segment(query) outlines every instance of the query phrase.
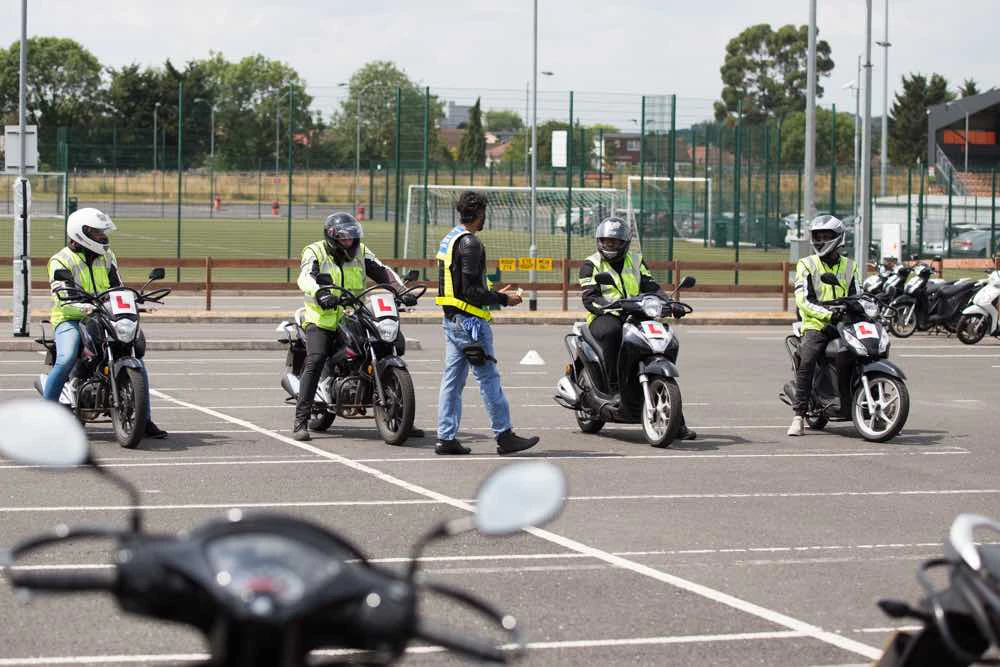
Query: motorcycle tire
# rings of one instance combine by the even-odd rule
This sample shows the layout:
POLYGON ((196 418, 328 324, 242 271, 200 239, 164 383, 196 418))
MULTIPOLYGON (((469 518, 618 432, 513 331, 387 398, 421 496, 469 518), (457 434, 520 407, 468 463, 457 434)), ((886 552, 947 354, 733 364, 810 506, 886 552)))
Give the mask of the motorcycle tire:
POLYGON ((985 335, 986 326, 985 317, 980 314, 969 314, 962 315, 958 322, 956 334, 958 339, 963 343, 969 345, 973 345, 982 340, 985 335))
POLYGON ((123 448, 132 449, 137 447, 144 435, 148 418, 147 408, 148 388, 145 376, 138 368, 125 367, 119 373, 116 380, 119 408, 111 410, 112 422, 116 439, 123 448))
POLYGON ((891 320, 889 327, 890 332, 897 337, 902 338, 907 338, 913 335, 917 329, 916 322, 916 312, 911 312, 911 322, 907 325, 902 324, 902 319, 909 310, 909 308, 899 308, 896 312, 896 317, 891 320))
POLYGON ((649 395, 653 400, 656 407, 651 410, 644 404, 642 408, 642 424, 644 435, 651 446, 658 448, 664 448, 669 447, 679 431, 682 413, 681 394, 678 386, 674 378, 654 377, 649 382, 649 395), (670 411, 664 415, 663 407, 670 411))
POLYGON ((308 422, 308 428, 310 431, 323 432, 329 429, 333 423, 336 415, 328 412, 311 417, 308 422))
POLYGON ((376 427, 384 442, 390 445, 400 445, 404 443, 412 429, 415 412, 415 400, 412 380, 407 369, 389 365, 385 370, 381 379, 382 387, 385 398, 384 404, 379 404, 374 407, 376 427))
POLYGON ((588 434, 596 434, 604 427, 605 421, 590 417, 593 413, 583 410, 577 410, 575 413, 577 424, 582 432, 588 434))
POLYGON ((852 398, 852 421, 859 434, 866 440, 872 442, 885 442, 896 436, 902 429, 907 419, 910 405, 908 390, 904 382, 898 378, 882 373, 870 373, 868 379, 874 397, 885 396, 884 389, 890 387, 895 395, 895 410, 890 420, 882 419, 886 427, 881 429, 874 428, 875 418, 870 414, 866 420, 867 401, 863 384, 859 385, 852 398), (876 391, 876 387, 881 387, 881 391, 876 391))

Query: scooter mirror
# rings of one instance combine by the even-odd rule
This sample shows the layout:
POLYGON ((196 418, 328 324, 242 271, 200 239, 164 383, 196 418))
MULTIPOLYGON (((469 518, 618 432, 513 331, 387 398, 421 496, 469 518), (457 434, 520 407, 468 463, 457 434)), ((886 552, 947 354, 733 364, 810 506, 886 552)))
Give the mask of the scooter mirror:
POLYGON ((687 289, 695 286, 696 282, 695 277, 689 275, 684 278, 680 284, 680 288, 687 289))
POLYGON ((613 277, 610 273, 602 272, 597 274, 594 278, 595 282, 600 285, 616 285, 613 277))
POLYGON ((821 282, 828 285, 837 286, 840 284, 835 274, 828 272, 821 275, 821 282))
POLYGON ((158 267, 151 270, 148 277, 150 281, 159 280, 163 279, 165 276, 165 271, 163 267, 158 267))
POLYGON ((315 279, 318 285, 330 286, 334 284, 333 280, 331 275, 326 273, 319 273, 315 279))
POLYGON ((406 274, 405 279, 404 277, 405 282, 409 282, 417 280, 420 276, 420 272, 416 270, 411 270, 406 274))
POLYGON ((71 412, 58 403, 39 399, 20 399, 0 405, 0 424, 4 425, 0 433, 0 454, 17 463, 58 468, 76 466, 89 462, 90 452, 85 431, 71 412))
POLYGON ((567 488, 565 475, 560 468, 550 462, 524 462, 507 465, 497 470, 484 481, 478 492, 475 522, 477 530, 484 535, 499 536, 515 533, 527 527, 543 525, 556 517, 564 506, 567 488))

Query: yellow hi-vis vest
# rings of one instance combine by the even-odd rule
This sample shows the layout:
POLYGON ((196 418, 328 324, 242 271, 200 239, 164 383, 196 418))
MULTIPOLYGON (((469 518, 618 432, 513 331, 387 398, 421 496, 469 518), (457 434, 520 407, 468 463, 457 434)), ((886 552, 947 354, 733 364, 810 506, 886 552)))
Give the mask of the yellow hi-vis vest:
POLYGON ((826 308, 808 301, 808 289, 807 280, 811 282, 814 293, 819 301, 827 301, 846 296, 852 280, 855 276, 855 264, 849 257, 841 256, 836 266, 826 266, 818 255, 812 254, 799 260, 796 267, 795 290, 795 299, 802 321, 802 331, 822 331, 831 318, 831 312, 826 308), (821 277, 826 272, 835 273, 840 284, 836 287, 822 283, 821 277))
MULTIPOLYGON (((488 322, 492 319, 490 312, 466 302, 456 297, 452 278, 451 269, 456 243, 464 236, 471 233, 460 225, 452 229, 441 241, 436 257, 438 264, 438 295, 435 300, 436 305, 454 307, 469 315, 478 317, 488 322)), ((486 278, 487 289, 492 289, 492 283, 486 278)))
MULTIPOLYGON (((88 267, 84 252, 74 252, 68 247, 64 247, 51 258, 48 265, 49 280, 54 290, 64 285, 55 278, 55 272, 63 268, 72 272, 74 282, 84 291, 91 294, 96 294, 110 289, 109 268, 118 266, 114 253, 109 250, 102 256, 97 256, 88 267)), ((54 328, 64 321, 80 320, 84 315, 74 303, 65 303, 53 293, 53 305, 50 315, 51 326, 54 328)))
MULTIPOLYGON (((601 285, 602 296, 609 301, 636 296, 640 293, 641 276, 650 275, 643 263, 642 254, 629 252, 626 256, 621 275, 616 271, 606 259, 598 252, 584 260, 594 266, 594 271, 590 278, 582 278, 578 281, 581 287, 591 287, 597 284, 595 278, 598 273, 607 272, 615 278, 615 285, 601 285)), ((588 317, 588 325, 598 316, 592 313, 588 317)))
MULTIPOLYGON (((319 265, 319 273, 330 274, 334 284, 356 293, 365 288, 365 270, 364 259, 366 252, 365 244, 360 244, 354 259, 339 266, 327 250, 325 241, 319 241, 306 246, 303 250, 300 263, 301 269, 297 284, 305 294, 305 321, 327 330, 336 330, 343 316, 343 309, 339 304, 336 308, 325 310, 316 303, 315 294, 322 286, 318 285, 311 274, 312 263, 316 261, 319 265)), ((339 295, 334 289, 333 294, 339 295)))

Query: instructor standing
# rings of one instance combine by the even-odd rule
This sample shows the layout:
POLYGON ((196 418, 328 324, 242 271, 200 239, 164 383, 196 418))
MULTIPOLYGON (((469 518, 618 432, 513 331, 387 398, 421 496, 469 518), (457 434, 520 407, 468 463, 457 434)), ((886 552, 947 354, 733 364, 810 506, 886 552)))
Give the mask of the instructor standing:
POLYGON ((455 205, 461 222, 442 239, 437 255, 439 288, 436 302, 444 310, 445 362, 439 396, 436 453, 440 455, 463 455, 471 452, 456 439, 461 418, 462 396, 470 364, 478 383, 497 443, 497 454, 509 454, 532 448, 539 440, 538 436, 523 438, 513 433, 508 402, 504 394, 496 364, 490 313, 486 308, 491 305, 516 306, 523 301, 518 294, 506 290, 494 291, 485 276, 486 264, 485 248, 475 234, 484 228, 487 201, 485 196, 473 191, 465 191, 455 205))

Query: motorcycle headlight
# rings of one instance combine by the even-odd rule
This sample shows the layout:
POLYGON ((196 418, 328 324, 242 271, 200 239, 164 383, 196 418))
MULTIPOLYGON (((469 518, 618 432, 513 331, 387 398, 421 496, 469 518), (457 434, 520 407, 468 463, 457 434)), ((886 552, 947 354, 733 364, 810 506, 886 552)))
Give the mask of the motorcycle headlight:
POLYGON ((854 351, 858 354, 864 357, 868 357, 869 354, 864 344, 859 340, 850 332, 845 329, 843 332, 843 337, 854 351))
POLYGON ((117 339, 124 343, 129 343, 134 339, 138 326, 138 322, 134 320, 125 319, 121 319, 114 322, 113 326, 117 339))
POLYGON ((377 327, 381 340, 388 343, 394 342, 398 336, 399 328, 399 321, 392 319, 384 319, 378 322, 377 327))
POLYGON ((890 336, 887 327, 880 327, 879 353, 882 354, 886 353, 888 351, 890 344, 890 336))
POLYGON ((662 303, 660 299, 652 296, 647 296, 642 299, 641 304, 641 308, 646 316, 652 318, 659 318, 662 312, 662 303))
POLYGON ((873 301, 867 299, 862 301, 863 308, 866 315, 869 319, 873 319, 877 317, 879 313, 879 307, 877 303, 873 301))

